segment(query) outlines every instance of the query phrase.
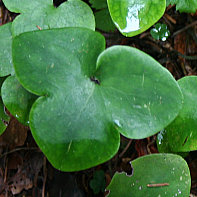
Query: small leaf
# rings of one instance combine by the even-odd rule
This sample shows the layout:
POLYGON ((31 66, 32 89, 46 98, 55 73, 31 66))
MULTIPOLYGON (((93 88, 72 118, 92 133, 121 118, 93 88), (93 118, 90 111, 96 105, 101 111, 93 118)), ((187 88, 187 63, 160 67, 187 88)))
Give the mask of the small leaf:
POLYGON ((131 37, 139 34, 145 31, 160 19, 164 13, 166 6, 166 0, 120 0, 108 0, 108 5, 111 16, 113 21, 119 30, 123 35, 131 37))
POLYGON ((104 9, 99 11, 98 10, 95 14, 96 26, 96 28, 106 32, 113 32, 116 28, 113 22, 109 13, 108 9, 104 9))
POLYGON ((133 175, 129 177, 124 173, 116 173, 113 178, 110 184, 107 188, 110 192, 109 197, 119 197, 121 196, 128 197, 132 196, 139 197, 145 196, 147 197, 174 196, 182 196, 184 197, 189 196, 190 192, 191 183, 191 179, 189 169, 186 162, 180 156, 171 154, 152 154, 145 156, 141 157, 131 162, 133 170, 133 175))
POLYGON ((172 4, 170 5, 174 5, 175 3, 176 7, 176 10, 179 10, 181 12, 191 13, 195 13, 197 9, 197 1, 195 0, 167 0, 167 5, 172 4))
POLYGON ((92 4, 92 8, 94 8, 98 10, 100 9, 107 8, 107 0, 90 0, 88 1, 92 4))
POLYGON ((90 186, 94 193, 94 194, 98 194, 100 191, 103 192, 104 192, 106 184, 105 174, 104 171, 100 170, 96 171, 95 170, 93 177, 94 178, 90 180, 90 186))
MULTIPOLYGON (((2 99, 0 96, 0 135, 4 132, 8 125, 10 118, 7 114, 6 114, 4 105, 2 101, 2 99)), ((1 87, 5 79, 6 78, 0 77, 0 87, 1 87)))
POLYGON ((152 36, 154 39, 159 40, 166 41, 166 40, 170 35, 170 30, 169 32, 168 28, 166 24, 157 23, 154 28, 152 28, 150 32, 152 36))
POLYGON ((180 112, 179 114, 173 122, 166 128, 164 133, 160 133, 158 136, 157 144, 160 151, 166 151, 166 147, 172 151, 170 152, 185 152, 190 151, 197 150, 197 113, 196 114, 197 108, 197 89, 196 91, 197 83, 197 77, 195 76, 188 76, 178 80, 178 82, 180 87, 182 91, 184 98, 183 107, 180 112))
POLYGON ((177 83, 169 72, 153 59, 144 53, 134 48, 122 46, 111 47, 104 51, 105 42, 103 36, 88 29, 82 28, 66 28, 62 29, 57 29, 24 33, 14 39, 13 44, 13 57, 16 75, 21 84, 28 90, 33 93, 40 96, 33 105, 30 114, 30 127, 33 135, 36 141, 49 160, 56 168, 67 171, 74 171, 88 168, 106 161, 112 157, 117 151, 119 147, 119 132, 127 137, 137 139, 147 137, 154 134, 172 122, 181 108, 182 100, 182 95, 177 83))
POLYGON ((32 105, 35 100, 36 100, 37 96, 33 95, 23 88, 17 80, 15 76, 11 76, 6 79, 1 89, 3 102, 9 111, 22 123, 26 125, 28 125, 29 119, 29 112, 32 105))

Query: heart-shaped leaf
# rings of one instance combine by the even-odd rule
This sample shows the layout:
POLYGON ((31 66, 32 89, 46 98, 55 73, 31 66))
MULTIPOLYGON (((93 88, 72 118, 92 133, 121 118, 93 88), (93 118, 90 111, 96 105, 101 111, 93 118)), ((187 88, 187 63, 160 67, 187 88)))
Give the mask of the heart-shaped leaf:
POLYGON ((17 0, 3 0, 7 8, 11 11, 19 13, 23 13, 21 15, 17 16, 13 22, 12 28, 12 32, 13 36, 19 35, 20 33, 41 29, 45 29, 65 27, 86 27, 95 30, 95 23, 94 16, 89 6, 85 3, 80 0, 69 0, 66 2, 61 4, 59 7, 55 8, 52 0, 35 0, 31 1, 17 0))
POLYGON ((166 0, 114 0, 107 0, 108 4, 108 7, 113 21, 119 30, 123 35, 131 37, 139 34, 143 32, 149 28, 161 18, 164 13, 166 6, 166 0))
POLYGON ((158 134, 158 138, 157 142, 159 150, 162 152, 170 149, 173 152, 185 152, 190 151, 197 150, 197 96, 197 77, 195 76, 188 76, 178 80, 178 82, 180 87, 182 91, 184 98, 183 108, 181 110, 179 114, 173 122, 163 131, 158 134))
POLYGON ((122 196, 127 197, 133 196, 138 197, 146 196, 147 197, 157 197, 166 196, 170 197, 181 196, 185 197, 190 195, 191 179, 189 169, 186 162, 180 156, 172 154, 153 154, 141 157, 131 162, 133 170, 133 176, 128 176, 124 173, 116 173, 107 189, 111 191, 110 192, 109 197, 118 197, 122 196))
POLYGON ((119 134, 117 130, 127 137, 134 138, 144 138, 154 134, 169 124, 177 115, 181 107, 182 99, 182 95, 177 83, 168 71, 152 58, 144 53, 134 48, 121 46, 111 47, 99 55, 104 49, 104 38, 99 34, 90 30, 82 28, 65 28, 63 29, 58 29, 25 33, 15 38, 13 45, 13 59, 17 78, 24 87, 33 93, 41 96, 33 105, 30 114, 30 127, 36 141, 51 163, 57 168, 67 171, 72 171, 85 169, 103 162, 109 159, 117 152, 119 145, 119 134))
POLYGON ((12 62, 12 56, 11 52, 12 48, 12 40, 11 27, 12 23, 10 23, 0 26, 0 61, 0 77, 3 77, 14 73, 14 70, 12 62))
POLYGON ((35 100, 36 100, 37 96, 33 95, 23 88, 16 78, 15 76, 11 76, 7 78, 3 84, 1 89, 3 102, 4 104, 11 113, 22 123, 26 125, 28 125, 29 121, 29 113, 32 105, 35 100))

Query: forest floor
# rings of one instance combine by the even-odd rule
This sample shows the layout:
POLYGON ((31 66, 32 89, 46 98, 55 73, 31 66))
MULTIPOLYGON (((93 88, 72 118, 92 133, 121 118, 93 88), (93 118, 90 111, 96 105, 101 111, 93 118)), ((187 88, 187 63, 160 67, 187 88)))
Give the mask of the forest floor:
MULTIPOLYGON (((4 133, 0 138, 0 197, 9 197, 13 196, 20 197, 87 197, 95 196, 96 197, 104 196, 105 192, 100 191, 97 195, 90 187, 90 183, 96 173, 101 174, 96 178, 100 179, 101 188, 109 184, 113 175, 117 171, 121 171, 132 172, 129 162, 141 156, 158 152, 156 142, 156 135, 142 140, 131 140, 121 137, 121 146, 118 153, 109 161, 103 164, 84 171, 69 173, 59 171, 53 168, 39 149, 34 140, 28 127, 23 126, 12 116, 9 125, 4 133)), ((153 39, 150 33, 150 29, 140 35, 130 38, 123 37, 118 31, 111 33, 101 33, 105 36, 107 43, 107 47, 114 45, 125 45, 135 47, 151 55, 172 73, 176 80, 189 75, 197 75, 197 58, 190 58, 197 55, 197 14, 187 14, 177 12, 174 6, 169 6, 164 15, 159 22, 167 24, 171 34, 165 42, 153 39)), ((197 195, 197 151, 193 151, 185 158, 189 166, 192 179, 191 196, 197 195)), ((0 26, 13 20, 16 15, 8 11, 0 0, 0 26)))

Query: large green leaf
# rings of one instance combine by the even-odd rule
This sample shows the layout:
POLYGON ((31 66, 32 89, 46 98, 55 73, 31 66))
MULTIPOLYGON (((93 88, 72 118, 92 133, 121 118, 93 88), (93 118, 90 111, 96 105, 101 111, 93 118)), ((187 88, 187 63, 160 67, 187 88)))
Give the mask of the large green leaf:
POLYGON ((29 121, 29 112, 33 103, 37 97, 29 92, 23 88, 16 78, 15 76, 11 76, 7 78, 3 84, 1 89, 2 95, 2 99, 4 104, 9 111, 22 123, 26 125, 28 125, 29 121))
POLYGON ((190 193, 191 181, 189 169, 186 162, 180 156, 171 154, 153 154, 151 155, 143 156, 131 162, 133 170, 133 176, 128 176, 124 173, 116 173, 107 189, 110 190, 109 197, 128 197, 132 196, 139 197, 160 197, 164 196, 171 197, 179 196, 188 197, 190 193), (164 185, 159 187, 158 184, 164 185))
POLYGON ((163 131, 159 134, 158 135, 158 142, 157 142, 159 150, 162 152, 167 150, 171 150, 173 152, 185 152, 195 150, 197 150, 197 96, 197 77, 195 76, 188 76, 178 80, 178 82, 180 87, 182 91, 184 98, 183 108, 181 110, 179 114, 173 122, 163 131))
POLYGON ((90 8, 87 4, 80 0, 69 0, 66 2, 61 4, 59 7, 55 8, 52 0, 39 0, 29 1, 19 0, 3 0, 8 9, 12 11, 22 13, 21 15, 17 16, 13 22, 12 28, 12 32, 13 36, 19 35, 21 33, 30 31, 34 30, 38 30, 38 28, 45 29, 65 27, 86 27, 95 30, 95 23, 94 16, 90 8))
POLYGON ((11 28, 12 23, 10 23, 0 26, 0 77, 3 77, 8 75, 14 73, 14 71, 12 61, 12 57, 11 52, 12 48, 11 47, 12 43, 12 39, 11 28))
POLYGON ((148 29, 150 27, 160 19, 164 13, 166 6, 166 0, 113 0, 107 0, 109 9, 112 19, 119 30, 123 35, 131 37, 141 33, 148 29))
POLYGON ((181 107, 182 99, 182 95, 177 83, 168 71, 148 55, 134 48, 121 46, 112 47, 101 53, 104 49, 104 38, 99 34, 90 30, 82 28, 65 28, 63 29, 58 29, 25 33, 15 38, 13 45, 13 59, 17 78, 25 88, 34 93, 41 96, 33 105, 30 114, 30 127, 36 141, 51 163, 57 168, 67 171, 81 170, 96 165, 109 159, 116 153, 119 145, 119 134, 117 130, 127 137, 134 138, 144 138, 154 134, 167 125, 176 117, 181 107))
POLYGON ((176 4, 176 10, 179 10, 181 12, 193 13, 196 12, 197 8, 197 1, 195 0, 166 0, 168 6, 169 4, 173 5, 176 4))

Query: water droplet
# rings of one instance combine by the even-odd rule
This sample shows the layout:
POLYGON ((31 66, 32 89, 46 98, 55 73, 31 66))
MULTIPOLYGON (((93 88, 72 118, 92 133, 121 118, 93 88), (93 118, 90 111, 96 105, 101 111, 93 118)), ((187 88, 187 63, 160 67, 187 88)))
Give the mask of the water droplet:
POLYGON ((15 116, 16 118, 20 118, 19 117, 16 113, 15 116))
POLYGON ((142 107, 139 105, 133 105, 133 108, 141 109, 142 107))
POLYGON ((139 190, 142 190, 142 186, 139 186, 139 190))
POLYGON ((121 127, 120 121, 118 120, 114 120, 114 123, 119 127, 121 127))
POLYGON ((182 176, 180 176, 180 181, 182 181, 182 176))
POLYGON ((144 104, 144 108, 147 108, 147 106, 148 105, 144 104))
POLYGON ((180 189, 178 189, 178 194, 181 194, 182 193, 180 189))
POLYGON ((175 194, 176 197, 178 194, 175 194))

